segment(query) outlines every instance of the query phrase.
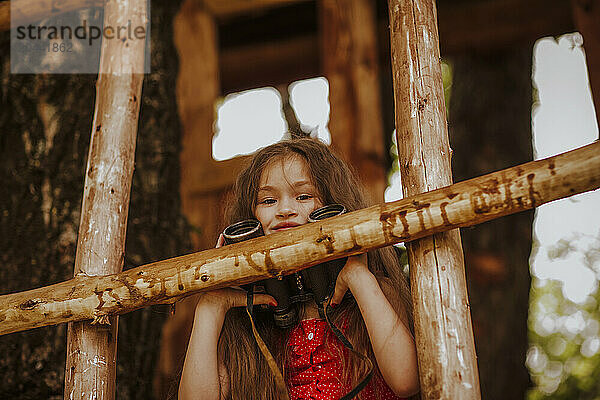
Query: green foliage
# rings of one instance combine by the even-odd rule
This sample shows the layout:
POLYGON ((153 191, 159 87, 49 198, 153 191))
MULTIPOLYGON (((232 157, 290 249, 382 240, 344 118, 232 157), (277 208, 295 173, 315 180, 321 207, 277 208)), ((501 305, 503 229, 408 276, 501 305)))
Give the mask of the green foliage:
MULTIPOLYGON (((583 303, 575 303, 565 297, 562 282, 555 280, 545 280, 534 278, 531 293, 531 304, 529 322, 530 342, 531 346, 528 353, 527 362, 535 386, 528 394, 528 400, 554 399, 559 400, 575 399, 590 400, 600 398, 600 353, 600 308, 600 292, 596 287, 583 303)), ((595 273, 596 277, 600 276, 600 236, 593 241, 577 240, 581 237, 570 240, 562 240, 547 252, 550 259, 563 259, 576 253, 580 255, 584 265, 595 273), (581 242, 587 242, 582 247, 581 242)))
POLYGON ((442 74, 444 93, 445 103, 447 114, 448 114, 450 102, 450 99, 452 91, 452 64, 447 60, 442 60, 442 64, 441 66, 442 70, 442 74))

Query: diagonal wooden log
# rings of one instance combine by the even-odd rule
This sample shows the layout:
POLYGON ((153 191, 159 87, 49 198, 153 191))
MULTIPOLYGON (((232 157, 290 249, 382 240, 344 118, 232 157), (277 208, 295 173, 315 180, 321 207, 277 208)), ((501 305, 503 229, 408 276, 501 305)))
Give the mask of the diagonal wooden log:
MULTIPOLYGON (((75 276, 93 276, 110 275, 122 271, 130 193, 133 175, 135 150, 145 58, 145 40, 126 38, 117 40, 104 38, 102 44, 98 79, 96 89, 96 102, 89 150, 75 263, 75 276)), ((97 325, 86 321, 74 321, 68 324, 67 349, 64 394, 64 399, 101 398, 110 400, 115 398, 117 336, 118 316, 104 314, 97 325)), ((114 0, 107 3, 104 10, 104 26, 119 26, 147 27, 148 13, 146 0, 114 0)))
POLYGON ((524 164, 391 203, 377 205, 341 216, 233 245, 177 257, 134 268, 111 276, 95 277, 78 277, 61 283, 28 291, 0 296, 0 335, 72 321, 100 318, 107 315, 122 314, 154 304, 171 303, 196 291, 251 282, 267 277, 290 273, 326 260, 342 257, 401 242, 410 241, 451 229, 479 224, 499 217, 530 209, 551 201, 600 188, 600 141, 553 157, 524 164))

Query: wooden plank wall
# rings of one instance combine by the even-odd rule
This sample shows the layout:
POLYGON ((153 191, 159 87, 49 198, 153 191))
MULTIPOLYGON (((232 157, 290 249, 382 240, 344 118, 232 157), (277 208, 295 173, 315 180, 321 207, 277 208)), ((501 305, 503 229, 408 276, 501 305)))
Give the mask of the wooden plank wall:
MULTIPOLYGON (((216 24, 213 17, 200 1, 188 0, 183 3, 174 23, 174 40, 178 50, 180 66, 177 87, 177 97, 182 127, 182 150, 180 155, 181 175, 180 188, 183 213, 193 227, 192 241, 195 251, 214 247, 218 233, 223 228, 223 201, 241 164, 239 160, 223 163, 215 162, 212 157, 212 140, 217 100, 220 94, 219 68, 216 24)), ((158 398, 165 398, 173 391, 178 379, 177 375, 183 361, 191 328, 196 299, 194 295, 176 304, 175 313, 163 325, 162 339, 158 367, 154 385, 158 398)))
POLYGON ((332 139, 332 145, 357 172, 365 188, 367 196, 372 203, 381 203, 387 183, 386 175, 382 105, 380 88, 375 9, 374 3, 369 0, 323 0, 319 2, 320 34, 322 71, 329 82, 329 101, 331 106, 329 128, 332 139))

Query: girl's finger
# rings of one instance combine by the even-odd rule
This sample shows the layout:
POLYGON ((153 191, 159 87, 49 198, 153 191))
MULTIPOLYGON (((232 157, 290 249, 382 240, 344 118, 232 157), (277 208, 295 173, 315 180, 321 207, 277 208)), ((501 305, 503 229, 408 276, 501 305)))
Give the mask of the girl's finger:
POLYGON ((215 247, 218 248, 224 245, 224 237, 222 233, 220 234, 215 247))
MULTIPOLYGON (((231 297, 232 307, 243 307, 247 305, 247 291, 231 289, 231 297)), ((276 300, 272 296, 265 294, 256 294, 256 292, 253 296, 253 305, 263 304, 267 304, 272 306, 276 306, 277 304, 276 300)))
POLYGON ((339 304, 340 304, 345 294, 348 289, 348 287, 345 282, 338 277, 335 287, 333 296, 332 297, 330 303, 331 306, 334 307, 339 304))
POLYGON ((277 302, 274 297, 271 296, 266 294, 254 294, 253 300, 253 304, 255 305, 262 304, 266 304, 270 305, 274 307, 277 306, 277 302))

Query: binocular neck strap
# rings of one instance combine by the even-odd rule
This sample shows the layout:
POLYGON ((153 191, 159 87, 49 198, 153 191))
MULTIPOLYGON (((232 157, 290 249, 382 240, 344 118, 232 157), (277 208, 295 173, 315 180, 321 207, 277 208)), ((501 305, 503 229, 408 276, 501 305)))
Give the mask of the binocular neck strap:
POLYGON ((253 334, 258 346, 274 376, 275 379, 276 389, 278 393, 278 399, 289 400, 289 396, 286 384, 274 358, 264 342, 256 328, 253 318, 253 302, 254 286, 253 284, 247 294, 247 303, 246 310, 250 320, 253 334))
MULTIPOLYGON (((275 378, 276 389, 278 393, 278 398, 285 400, 289 400, 289 396, 285 382, 281 372, 278 367, 276 361, 267 347, 256 328, 253 318, 253 304, 254 286, 253 284, 247 294, 247 303, 246 310, 250 320, 253 334, 258 346, 275 378)), ((349 400, 354 398, 368 383, 372 377, 374 368, 372 362, 369 357, 354 350, 353 346, 341 331, 331 320, 329 314, 331 311, 330 301, 332 296, 329 296, 324 312, 325 318, 328 325, 340 342, 354 354, 368 365, 368 371, 364 378, 349 392, 339 400, 349 400)))
POLYGON ((330 316, 331 308, 330 304, 332 293, 328 297, 324 312, 325 318, 329 327, 340 341, 347 348, 355 355, 366 363, 368 367, 368 372, 354 388, 339 400, 349 400, 354 398, 368 383, 372 377, 374 368, 371 359, 367 356, 357 352, 349 341, 337 326, 331 321, 330 316))

